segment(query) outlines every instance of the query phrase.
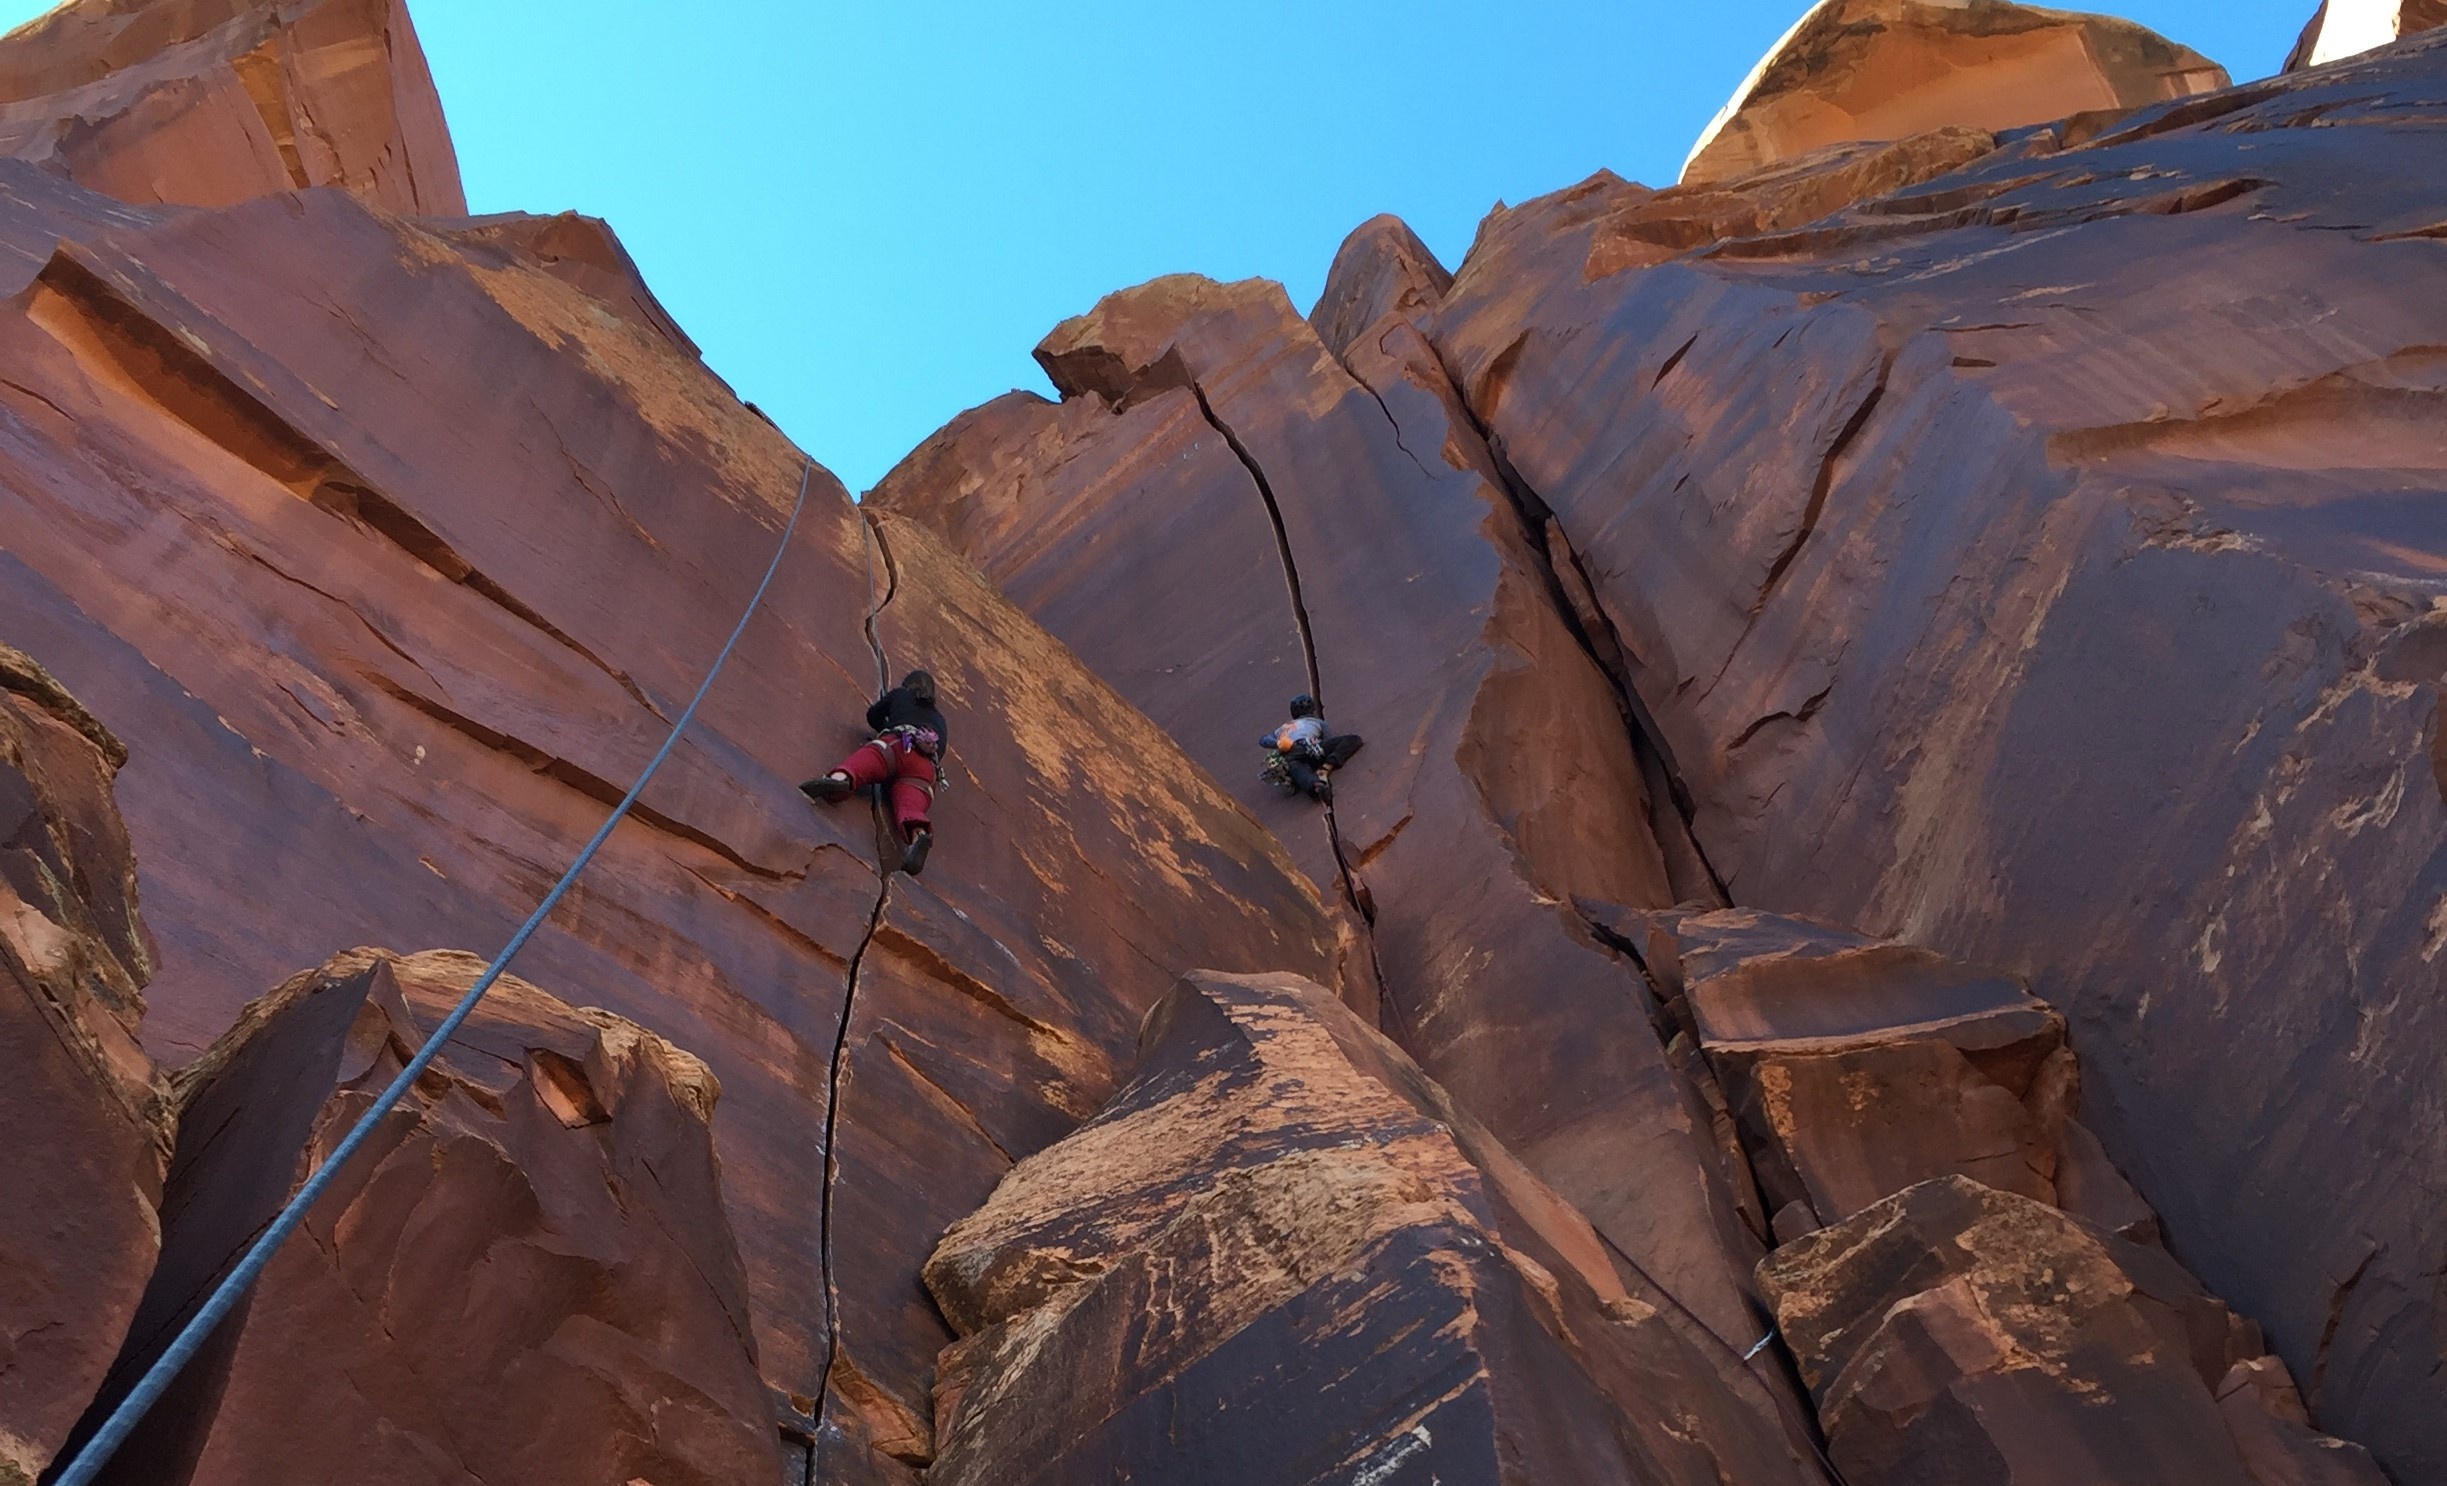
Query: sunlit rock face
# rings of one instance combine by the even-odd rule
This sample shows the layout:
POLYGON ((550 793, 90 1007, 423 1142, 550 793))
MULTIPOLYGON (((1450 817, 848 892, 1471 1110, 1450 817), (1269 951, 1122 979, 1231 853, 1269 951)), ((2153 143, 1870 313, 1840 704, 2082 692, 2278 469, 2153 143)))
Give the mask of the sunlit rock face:
MULTIPOLYGON (((1155 727, 925 530, 866 514, 694 357, 601 227, 572 218, 405 217, 438 203, 265 179, 247 145, 208 148, 247 198, 229 206, 132 205, 25 160, 1 161, 0 640, 37 658, 128 750, 117 794, 156 940, 141 1049, 113 1081, 192 1063, 295 971, 365 941, 496 950, 662 741, 753 592, 804 480, 807 506, 771 594, 672 762, 519 963, 522 976, 634 1024, 703 1063, 723 1092, 709 1128, 771 1445, 830 1480, 909 1480, 928 1458, 933 1357, 950 1336, 917 1281, 925 1254, 1013 1162, 1091 1115, 1120 1079, 1142 1013, 1184 969, 1287 970, 1336 983, 1345 943, 1285 851, 1155 727), (886 877, 868 804, 816 810, 793 786, 855 747, 879 679, 930 665, 957 722, 936 854, 923 878, 886 877)), ((114 1172, 114 1231, 94 1237, 75 1357, 46 1367, 63 1395, 0 1426, 52 1449, 117 1348, 150 1255, 139 1166, 161 1141, 101 1104, 78 1161, 114 1172)), ((128 73, 76 73, 78 87, 140 82, 159 59, 202 57, 222 25, 302 38, 331 7, 239 6, 191 37, 202 10, 170 4, 91 11, 122 28, 128 73)), ((244 1475, 269 1448, 233 1415, 196 1458, 244 1475)), ((0 48, 0 74, 46 68, 74 29, 25 31, 0 48)), ((621 1436, 627 1388, 587 1384, 571 1426, 621 1436)), ((506 1409, 454 1458, 510 1461, 529 1421, 506 1409)), ((395 118, 361 121, 381 160, 413 158, 417 118, 394 98, 395 118)), ((69 1071, 16 1129, 62 1129, 77 1084, 69 1071)), ((389 1428, 376 1406, 328 1414, 338 1450, 389 1428)), ((252 1394, 279 1394, 279 1355, 257 1347, 252 1394)), ((503 1137, 480 1123, 447 1141, 477 1154, 503 1137)), ((691 1456, 726 1480, 736 1441, 691 1456)), ((668 1210, 683 1227, 704 1215, 702 1194, 668 1210)))
POLYGON ((928 1284, 964 1339, 945 1354, 938 1394, 938 1486, 1125 1480, 1277 1486, 1392 1480, 1491 1486, 1510 1481, 1766 1486, 1818 1480, 1805 1439, 1759 1416, 1760 1378, 1627 1261, 1386 1039, 1321 988, 1292 976, 1234 977, 1191 974, 1152 1012, 1133 1078, 1079 1133, 1014 1168, 981 1211, 954 1227, 927 1267, 928 1284))
POLYGON ((2229 82, 2224 69, 2191 50, 2123 19, 1984 0, 1820 0, 1760 62, 1693 148, 1681 178, 1686 186, 1713 183, 1832 145, 1860 141, 1890 141, 1948 125, 1997 130, 2042 123, 2088 111, 2126 109, 2217 90, 2229 82))
POLYGON ((0 1473, 36 1474, 135 1370, 529 909, 667 732, 806 495, 776 583, 687 739, 591 870, 118 1470, 135 1482, 869 1483, 1807 1481, 1831 1441, 1852 1481, 2352 1482, 2447 1483, 2439 1199, 2447 900, 2447 308, 2447 31, 2248 88, 2198 95, 2188 54, 2112 23, 1991 5, 1866 11, 1784 56, 1803 100, 1847 67, 1904 100, 1913 38, 1956 96, 2072 81, 2041 113, 1858 120, 1725 176, 1655 191, 1608 174, 1491 216, 1451 274, 1395 219, 1362 225, 1305 317, 1277 285, 1175 276, 1106 296, 1039 347, 1059 399, 1001 397, 930 438, 862 507, 708 370, 602 222, 465 214, 435 176, 412 33, 380 4, 82 4, 0 45, 26 157, 0 160, 0 956, 16 996, 0 1104, 12 1209, 0 1215, 0 1473), (932 862, 912 879, 865 801, 815 809, 792 786, 857 746, 877 686, 918 664, 938 674, 954 733, 932 862), (1255 743, 1300 690, 1367 742, 1322 803, 1263 783, 1255 743))
POLYGON ((2285 70, 2289 72, 2351 58, 2447 23, 2447 0, 2324 0, 2288 57, 2285 70))
POLYGON ((1435 316, 1433 339, 1469 405, 1580 560, 1689 792, 1696 835, 1736 904, 1805 915, 2014 970, 2064 1015, 2084 1072, 2084 1121, 2161 1218, 2168 1242, 2217 1293, 2265 1326, 2324 1429, 2366 1445, 2400 1480, 2447 1480, 2439 1350, 2447 1341, 2435 1208, 2447 1147, 2431 1052, 2447 1034, 2436 986, 2447 935, 2447 754, 2439 744, 2447 666, 2439 238, 2447 233, 2447 30, 2352 62, 2114 117, 2044 124, 1953 171, 1782 229, 1728 230, 1667 251, 1646 232, 1691 199, 1602 178, 1491 218, 1435 316))
POLYGON ((403 0, 74 0, 0 40, 0 151, 42 164, 127 202, 219 206, 295 187, 338 186, 394 212, 454 214, 466 211, 454 150, 403 0))

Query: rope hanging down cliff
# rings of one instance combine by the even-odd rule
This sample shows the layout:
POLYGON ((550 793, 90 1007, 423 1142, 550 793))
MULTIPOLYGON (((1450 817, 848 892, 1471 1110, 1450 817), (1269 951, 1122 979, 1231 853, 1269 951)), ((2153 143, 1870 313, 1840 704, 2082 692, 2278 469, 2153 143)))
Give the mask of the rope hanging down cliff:
POLYGON ((340 1171, 419 1078, 557 906, 674 751, 759 609, 789 547, 810 489, 814 464, 806 461, 792 509, 769 565, 742 615, 687 706, 641 774, 555 884, 449 1014, 212 1293, 90 1439, 52 1480, 52 1486, 90 1486, 113 1454, 234 1307, 340 1171))

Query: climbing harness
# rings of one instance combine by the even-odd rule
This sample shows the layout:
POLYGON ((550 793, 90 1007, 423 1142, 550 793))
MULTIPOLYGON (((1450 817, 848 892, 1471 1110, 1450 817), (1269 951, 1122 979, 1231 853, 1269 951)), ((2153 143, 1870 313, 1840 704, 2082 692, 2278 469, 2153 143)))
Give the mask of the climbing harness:
POLYGON ((186 1364, 198 1352, 380 1122, 405 1096, 574 884, 675 749, 754 618, 788 550, 810 489, 813 463, 806 462, 791 513, 760 583, 696 692, 634 784, 494 960, 314 1174, 301 1187, 93 1435, 55 1477, 51 1486, 89 1486, 186 1364))

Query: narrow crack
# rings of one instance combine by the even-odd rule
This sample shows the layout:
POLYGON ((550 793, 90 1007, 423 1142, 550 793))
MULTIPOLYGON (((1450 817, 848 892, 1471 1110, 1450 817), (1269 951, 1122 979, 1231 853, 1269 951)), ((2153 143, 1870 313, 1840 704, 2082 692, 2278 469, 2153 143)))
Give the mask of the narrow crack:
MULTIPOLYGON (((1433 482, 1439 477, 1406 444, 1399 421, 1393 414, 1380 391, 1353 367, 1346 365, 1342 368, 1354 383, 1369 394, 1376 403, 1391 429, 1396 445, 1423 475, 1433 482)), ((1377 344, 1377 351, 1391 359, 1394 353, 1386 352, 1381 336, 1377 344)))
MULTIPOLYGON (((1325 698, 1312 627, 1286 523, 1277 497, 1259 461, 1215 410, 1200 380, 1192 376, 1187 383, 1203 416, 1245 468, 1262 499, 1273 528, 1303 652, 1310 694, 1323 714, 1325 698)), ((1323 803, 1329 842, 1346 897, 1361 920, 1381 1010, 1388 1015, 1398 1042, 1409 1043, 1408 1021, 1385 975, 1374 934, 1375 912, 1373 897, 1352 864, 1331 801, 1323 803)))
POLYGON ((2326 1378, 2335 1340, 2352 1297, 2378 1255, 2379 1249, 2374 1244, 2349 1275, 2333 1291, 2325 1321, 2315 1349, 2315 1358, 2305 1398, 2307 1408, 2315 1427, 2321 1418, 2326 1378))
MULTIPOLYGON (((1501 437, 1483 422, 1464 396, 1457 404, 1488 451, 1502 491, 1521 525, 1523 537, 1547 585, 1554 611, 1609 686, 1629 731, 1634 757, 1650 795, 1650 823, 1673 877, 1697 879, 1670 883, 1676 894, 1712 895, 1719 906, 1734 905, 1729 883, 1710 860, 1696 830, 1696 804, 1660 725, 1634 683, 1628 666, 1633 653, 1596 597, 1596 590, 1549 504, 1523 477, 1506 452, 1501 437), (1585 606, 1574 603, 1557 562, 1567 563, 1589 601, 1585 606), (1678 847, 1687 850, 1689 871, 1673 873, 1678 847)), ((1696 336, 1670 359, 1676 364, 1696 341, 1696 336)), ((1447 378, 1458 391, 1463 384, 1447 365, 1447 378)))
POLYGON ((1769 599, 1816 529, 1832 489, 1837 465, 1858 439, 1884 400, 1894 365, 1894 353, 1883 355, 1874 385, 1838 433, 1821 460, 1807 504, 1792 539, 1772 563, 1750 611, 1754 618, 1764 611, 1769 599))
MULTIPOLYGON (((819 1261, 825 1334, 824 1354, 818 1377, 818 1392, 809 1413, 815 1425, 810 1451, 809 1481, 824 1482, 825 1417, 839 1354, 840 1307, 834 1257, 834 1196, 840 1168, 836 1147, 843 1079, 849 1059, 850 1035, 866 956, 881 931, 890 907, 894 868, 882 861, 879 845, 878 892, 864 936, 851 957, 844 982, 844 996, 829 1062, 822 1140, 824 1166, 819 1199, 819 1261)), ((890 658, 877 626, 881 615, 897 595, 897 569, 879 523, 863 506, 857 511, 865 541, 870 603, 861 627, 876 663, 879 688, 889 686, 890 658)), ((883 803, 876 801, 879 844, 884 838, 883 803)))

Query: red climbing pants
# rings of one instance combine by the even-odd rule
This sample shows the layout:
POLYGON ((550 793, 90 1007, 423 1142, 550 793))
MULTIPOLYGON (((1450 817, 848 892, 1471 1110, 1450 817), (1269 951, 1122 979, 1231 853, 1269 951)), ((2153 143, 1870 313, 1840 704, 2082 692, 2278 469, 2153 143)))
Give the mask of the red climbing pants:
POLYGON ((935 761, 922 752, 903 734, 887 734, 861 747, 837 767, 860 788, 887 783, 892 812, 904 841, 921 829, 931 829, 930 809, 937 777, 935 761))

